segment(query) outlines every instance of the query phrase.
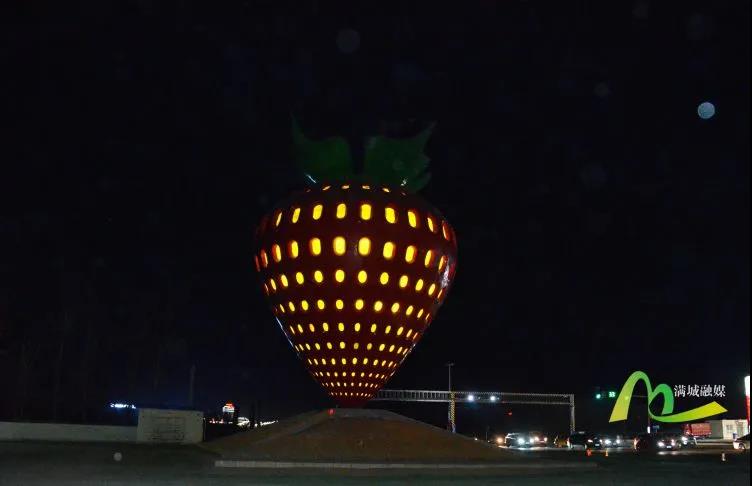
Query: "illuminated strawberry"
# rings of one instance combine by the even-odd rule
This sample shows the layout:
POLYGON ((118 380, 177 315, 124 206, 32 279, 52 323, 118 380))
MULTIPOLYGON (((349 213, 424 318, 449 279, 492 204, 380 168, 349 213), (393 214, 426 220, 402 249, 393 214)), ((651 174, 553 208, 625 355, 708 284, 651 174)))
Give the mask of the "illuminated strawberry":
POLYGON ((295 156, 313 187, 294 194, 264 217, 256 232, 257 251, 254 256, 255 266, 260 273, 263 290, 282 330, 313 377, 343 406, 358 406, 366 402, 386 383, 424 334, 446 296, 455 273, 457 244, 453 229, 437 210, 414 193, 428 181, 427 159, 422 152, 431 128, 410 139, 372 138, 367 142, 363 175, 352 174, 347 142, 340 138, 312 142, 294 125, 295 156))

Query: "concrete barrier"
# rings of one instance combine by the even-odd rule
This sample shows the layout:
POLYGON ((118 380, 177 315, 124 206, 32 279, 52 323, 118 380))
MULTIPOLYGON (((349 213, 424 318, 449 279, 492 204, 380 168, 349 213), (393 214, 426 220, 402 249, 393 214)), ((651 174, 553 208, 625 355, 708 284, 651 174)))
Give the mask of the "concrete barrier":
POLYGON ((0 440, 27 440, 50 441, 95 442, 135 442, 137 437, 137 428, 132 426, 83 425, 79 424, 41 423, 6 422, 0 422, 0 440))

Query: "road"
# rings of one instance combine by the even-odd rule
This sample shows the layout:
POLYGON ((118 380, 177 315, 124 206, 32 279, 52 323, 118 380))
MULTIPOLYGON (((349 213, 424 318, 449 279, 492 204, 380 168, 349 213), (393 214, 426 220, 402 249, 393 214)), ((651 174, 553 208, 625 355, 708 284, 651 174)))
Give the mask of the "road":
POLYGON ((70 444, 15 442, 0 442, 0 485, 229 485, 252 484, 318 484, 330 486, 334 484, 464 484, 587 484, 681 485, 696 484, 749 484, 750 454, 726 450, 726 462, 720 461, 722 449, 690 451, 662 454, 639 454, 627 450, 607 456, 600 451, 589 457, 580 451, 527 450, 518 453, 531 457, 588 466, 564 471, 538 470, 517 471, 511 470, 435 470, 415 471, 263 470, 218 468, 214 466, 215 457, 193 446, 151 446, 132 444, 70 444), (119 452, 120 461, 115 461, 115 454, 119 452))

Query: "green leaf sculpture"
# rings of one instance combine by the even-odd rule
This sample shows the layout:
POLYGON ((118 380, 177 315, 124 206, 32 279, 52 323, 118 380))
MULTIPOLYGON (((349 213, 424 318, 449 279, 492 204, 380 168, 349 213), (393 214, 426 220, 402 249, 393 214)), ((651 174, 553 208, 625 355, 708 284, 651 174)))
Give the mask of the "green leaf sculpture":
POLYGON ((308 182, 315 185, 321 181, 339 182, 351 179, 353 175, 349 145, 343 137, 333 137, 319 141, 310 140, 303 133, 294 117, 292 121, 292 129, 294 153, 294 158, 300 169, 306 177, 308 182))
POLYGON ((428 127, 413 137, 399 139, 382 136, 376 136, 368 138, 365 145, 364 170, 362 174, 354 174, 350 154, 349 145, 343 137, 333 137, 319 141, 310 140, 303 133, 293 117, 293 138, 295 159, 310 184, 317 184, 323 181, 331 182, 358 181, 403 188, 407 192, 417 192, 425 186, 431 177, 428 169, 429 159, 423 151, 435 124, 431 123, 428 127))

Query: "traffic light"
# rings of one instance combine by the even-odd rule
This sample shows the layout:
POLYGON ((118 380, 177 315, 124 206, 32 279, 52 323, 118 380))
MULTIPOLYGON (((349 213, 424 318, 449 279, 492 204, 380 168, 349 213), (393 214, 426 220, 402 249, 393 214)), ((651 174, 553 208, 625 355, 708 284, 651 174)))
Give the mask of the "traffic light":
POLYGON ((600 392, 595 394, 595 399, 600 400, 602 398, 602 394, 600 392))
POLYGON ((616 398, 616 392, 614 391, 609 391, 608 394, 608 398, 616 398))

